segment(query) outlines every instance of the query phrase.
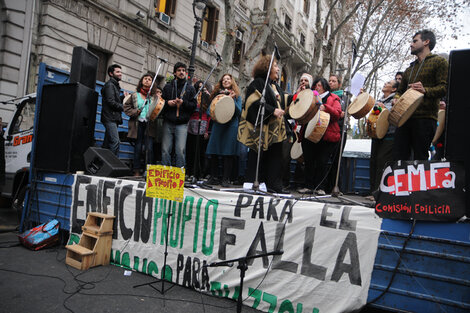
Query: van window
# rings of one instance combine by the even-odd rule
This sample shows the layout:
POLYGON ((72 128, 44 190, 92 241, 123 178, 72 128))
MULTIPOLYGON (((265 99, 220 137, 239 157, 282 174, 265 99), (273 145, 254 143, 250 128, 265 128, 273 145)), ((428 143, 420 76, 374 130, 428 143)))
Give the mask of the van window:
POLYGON ((32 98, 34 99, 29 99, 24 101, 21 105, 22 108, 21 111, 17 113, 13 122, 12 120, 13 126, 11 129, 10 134, 11 135, 33 129, 34 123, 34 118, 36 99, 32 98))

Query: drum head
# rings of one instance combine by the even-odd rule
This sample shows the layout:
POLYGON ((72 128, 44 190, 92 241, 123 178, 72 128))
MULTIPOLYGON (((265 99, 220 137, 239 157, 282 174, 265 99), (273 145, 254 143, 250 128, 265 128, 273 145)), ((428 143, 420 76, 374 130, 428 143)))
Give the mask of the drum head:
POLYGON ((362 92, 364 93, 359 94, 356 98, 351 104, 348 109, 348 113, 352 115, 360 111, 367 103, 370 97, 368 93, 362 92))
POLYGON ((294 142, 291 148, 290 155, 292 157, 290 158, 295 160, 299 158, 303 155, 302 147, 300 142, 296 141, 297 142, 294 142))
POLYGON ((216 118, 217 122, 221 124, 225 124, 231 120, 234 114, 235 110, 235 104, 233 98, 229 96, 224 96, 219 99, 215 105, 214 113, 216 118))
POLYGON ((389 126, 388 118, 390 111, 386 109, 383 109, 383 110, 379 116, 376 123, 376 134, 378 139, 382 139, 386 134, 388 130, 389 126))
POLYGON ((439 110, 438 115, 438 124, 435 135, 432 141, 433 144, 437 142, 437 141, 443 133, 445 128, 445 110, 439 110))
POLYGON ((130 99, 131 98, 131 94, 128 94, 128 95, 124 97, 123 102, 123 104, 127 103, 130 99))
POLYGON ((313 132, 316 125, 320 117, 320 112, 322 111, 318 111, 316 115, 308 122, 307 127, 305 131, 305 137, 307 137, 313 132))
POLYGON ((289 112, 290 116, 294 119, 298 119, 302 117, 308 110, 312 104, 314 97, 313 91, 309 89, 306 89, 298 93, 296 100, 291 103, 289 107, 289 112))

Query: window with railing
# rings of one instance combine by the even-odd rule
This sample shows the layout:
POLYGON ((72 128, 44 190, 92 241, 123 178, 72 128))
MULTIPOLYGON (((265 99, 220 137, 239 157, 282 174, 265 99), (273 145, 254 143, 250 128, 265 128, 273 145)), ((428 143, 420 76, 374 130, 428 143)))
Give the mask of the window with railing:
POLYGON ((292 25, 292 20, 286 13, 285 18, 284 25, 287 29, 287 30, 291 31, 292 25))

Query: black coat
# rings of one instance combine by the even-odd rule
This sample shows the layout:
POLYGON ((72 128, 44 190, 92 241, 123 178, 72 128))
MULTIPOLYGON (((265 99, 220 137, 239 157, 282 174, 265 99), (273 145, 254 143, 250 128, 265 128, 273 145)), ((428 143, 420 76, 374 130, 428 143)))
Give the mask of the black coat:
POLYGON ((121 113, 123 110, 122 99, 120 95, 120 89, 119 82, 115 79, 111 77, 105 84, 101 91, 102 101, 101 123, 111 122, 115 122, 118 124, 122 124, 122 117, 121 113))
POLYGON ((162 114, 165 120, 171 122, 175 124, 183 124, 188 123, 191 115, 197 107, 197 102, 194 98, 196 94, 194 87, 188 81, 186 88, 183 98, 183 102, 179 109, 179 115, 177 118, 176 113, 177 109, 176 106, 171 107, 166 103, 170 100, 173 100, 180 96, 184 86, 185 80, 175 79, 165 85, 162 92, 162 97, 165 101, 165 106, 162 114))

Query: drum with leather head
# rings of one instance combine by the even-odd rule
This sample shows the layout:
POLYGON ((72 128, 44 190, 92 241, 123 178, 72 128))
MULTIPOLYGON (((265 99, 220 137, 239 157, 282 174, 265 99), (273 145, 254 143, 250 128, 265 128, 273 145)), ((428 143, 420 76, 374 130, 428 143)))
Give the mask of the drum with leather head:
POLYGON ((318 104, 321 104, 321 99, 313 93, 312 89, 305 89, 297 94, 296 100, 292 102, 289 107, 289 115, 299 123, 303 125, 306 124, 314 117, 318 110, 319 106, 318 104))
POLYGON ((307 127, 305 133, 305 138, 315 143, 318 143, 321 139, 326 131, 327 128, 329 124, 330 118, 330 114, 323 111, 318 111, 316 115, 308 122, 307 127))
POLYGON ((164 99, 161 97, 159 97, 151 103, 148 112, 150 113, 149 117, 148 117, 150 121, 153 121, 158 118, 164 107, 165 103, 164 99))
POLYGON ((297 132, 295 132, 296 138, 296 139, 292 146, 291 145, 290 155, 291 159, 296 160, 301 163, 303 163, 304 159, 303 158, 303 152, 301 144, 302 143, 298 140, 299 136, 297 132))
POLYGON ((348 108, 348 113, 354 117, 354 118, 358 119, 362 118, 367 115, 374 105, 375 101, 374 98, 367 93, 365 92, 361 92, 350 105, 348 108))
POLYGON ((213 99, 210 106, 210 113, 211 119, 220 124, 224 124, 230 121, 234 115, 235 109, 235 103, 232 97, 224 94, 220 94, 213 99))
POLYGON ((436 132, 432 141, 433 144, 437 144, 436 143, 439 139, 443 133, 445 128, 445 117, 446 111, 441 109, 441 110, 438 111, 438 124, 436 130, 436 132))
POLYGON ((408 89, 398 100, 392 108, 390 112, 389 119, 390 124, 400 127, 408 120, 421 103, 425 95, 413 89, 408 89))
POLYGON ((367 121, 366 129, 369 137, 378 139, 382 139, 387 133, 389 126, 388 118, 390 111, 385 108, 378 109, 373 108, 369 114, 367 121))

